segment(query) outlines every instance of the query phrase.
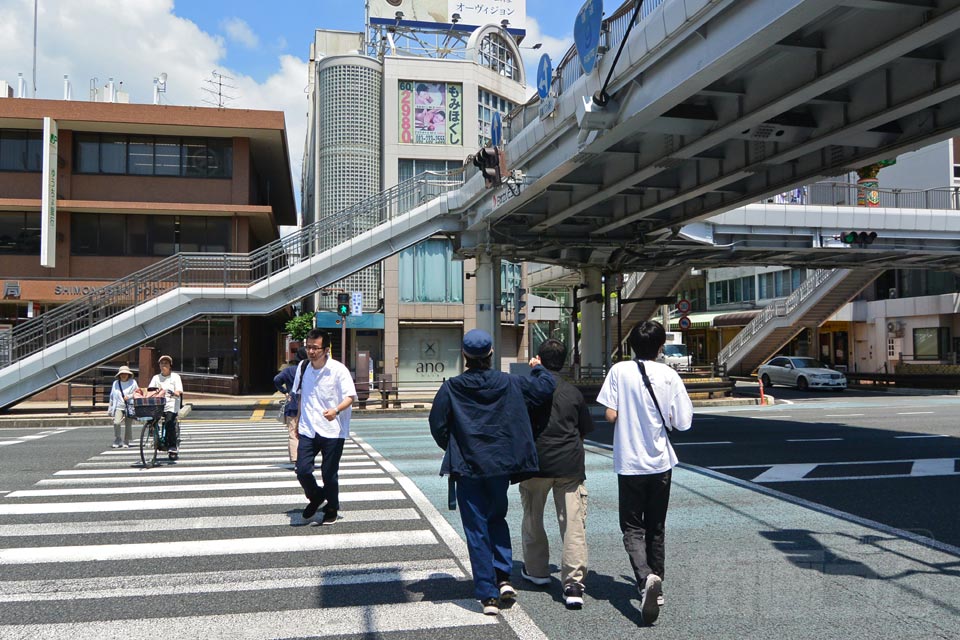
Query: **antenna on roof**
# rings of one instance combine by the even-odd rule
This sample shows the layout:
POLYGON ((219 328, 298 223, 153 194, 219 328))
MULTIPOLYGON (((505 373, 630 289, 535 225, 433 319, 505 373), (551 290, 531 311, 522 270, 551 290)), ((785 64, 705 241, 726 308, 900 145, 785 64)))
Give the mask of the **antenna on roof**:
POLYGON ((167 74, 166 72, 161 72, 159 76, 153 78, 154 89, 153 98, 153 105, 159 105, 160 103, 161 94, 166 92, 167 74))
POLYGON ((212 71, 212 77, 203 82, 208 86, 201 86, 201 90, 210 96, 209 99, 204 97, 203 102, 219 108, 225 108, 228 101, 236 100, 238 96, 226 94, 225 89, 235 90, 238 88, 228 82, 233 80, 233 78, 219 73, 216 69, 212 71))

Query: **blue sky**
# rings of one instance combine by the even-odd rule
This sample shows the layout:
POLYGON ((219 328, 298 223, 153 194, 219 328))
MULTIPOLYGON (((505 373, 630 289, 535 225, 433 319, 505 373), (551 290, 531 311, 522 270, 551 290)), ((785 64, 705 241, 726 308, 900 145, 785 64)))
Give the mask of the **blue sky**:
MULTIPOLYGON (((228 30, 237 26, 230 23, 230 18, 240 18, 249 26, 258 43, 256 48, 243 46, 240 42, 228 47, 225 63, 231 67, 243 70, 261 83, 276 71, 276 56, 285 53, 306 59, 314 30, 320 28, 353 31, 361 31, 364 19, 364 0, 275 0, 271 2, 260 0, 245 0, 229 2, 225 0, 180 0, 174 3, 174 13, 195 23, 208 33, 221 34, 230 41, 228 30)), ((566 42, 571 42, 574 20, 583 0, 527 0, 527 15, 536 21, 542 34, 566 42)), ((620 4, 607 0, 608 12, 620 4)), ((534 44, 529 38, 524 44, 534 44)))
MULTIPOLYGON (((203 90, 214 70, 232 78, 228 107, 284 111, 287 128, 292 174, 298 199, 307 110, 306 89, 309 48, 315 28, 362 31, 364 20, 364 0, 89 0, 38 0, 37 98, 62 99, 65 74, 71 79, 73 100, 88 100, 92 86, 103 87, 109 78, 115 79, 133 103, 151 103, 154 78, 165 72, 169 80, 161 104, 203 106, 209 97, 203 90)), ((526 47, 541 41, 544 47, 537 51, 524 50, 529 83, 534 84, 537 62, 543 52, 549 52, 556 62, 571 46, 574 20, 584 0, 526 0, 527 33, 526 47)), ((0 78, 16 87, 19 72, 30 82, 32 74, 33 0, 0 0, 0 78)), ((607 0, 607 13, 613 11, 622 0, 607 0)))

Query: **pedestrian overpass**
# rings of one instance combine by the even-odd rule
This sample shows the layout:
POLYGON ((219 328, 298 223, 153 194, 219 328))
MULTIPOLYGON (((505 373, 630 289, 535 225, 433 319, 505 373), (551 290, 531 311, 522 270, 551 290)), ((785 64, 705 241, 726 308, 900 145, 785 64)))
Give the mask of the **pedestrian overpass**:
MULTIPOLYGON (((341 213, 336 222, 351 228, 351 239, 336 246, 327 245, 329 220, 322 231, 314 225, 244 256, 180 254, 0 335, 0 409, 5 407, 202 314, 265 314, 440 231, 458 236, 462 255, 478 258, 478 323, 495 333, 496 258, 563 264, 583 271, 586 294, 602 292, 601 273, 674 270, 685 264, 737 264, 748 255, 784 265, 778 245, 793 247, 791 238, 772 238, 761 248, 746 240, 732 247, 705 245, 697 234, 681 235, 683 227, 826 175, 836 175, 952 136, 960 126, 960 0, 644 0, 636 24, 632 2, 611 13, 601 39, 603 55, 593 73, 584 76, 574 49, 557 66, 555 108, 548 114, 535 100, 515 110, 504 126, 505 154, 510 174, 504 186, 489 191, 476 173, 461 185, 429 184, 432 200, 410 207, 412 182, 341 213)), ((583 305, 585 354, 601 357, 599 302, 583 305)), ((819 256, 820 266, 844 266, 844 252, 819 245, 803 252, 819 256)), ((937 252, 940 269, 960 265, 960 251, 946 249, 937 252)), ((910 250, 891 245, 889 260, 911 259, 910 250)))

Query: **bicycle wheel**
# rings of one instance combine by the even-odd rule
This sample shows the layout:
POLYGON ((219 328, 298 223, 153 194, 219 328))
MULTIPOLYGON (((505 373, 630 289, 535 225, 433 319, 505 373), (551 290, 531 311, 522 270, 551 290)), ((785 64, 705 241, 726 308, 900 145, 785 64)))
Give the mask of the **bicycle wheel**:
POLYGON ((140 455, 143 465, 148 468, 155 466, 157 455, 157 445, 155 435, 156 418, 145 423, 142 429, 140 437, 140 455))

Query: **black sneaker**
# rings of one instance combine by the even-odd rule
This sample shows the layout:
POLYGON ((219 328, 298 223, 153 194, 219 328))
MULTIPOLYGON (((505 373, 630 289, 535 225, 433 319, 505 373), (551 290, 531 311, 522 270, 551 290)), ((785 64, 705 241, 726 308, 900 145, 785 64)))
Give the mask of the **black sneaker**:
POLYGON ((307 520, 313 517, 317 512, 321 504, 321 501, 310 501, 308 505, 303 509, 302 514, 303 519, 307 520))
POLYGON ((498 615, 500 611, 498 599, 496 598, 488 598, 481 601, 482 605, 484 614, 494 616, 498 615))
POLYGON ((321 523, 321 525, 332 525, 336 524, 338 518, 338 514, 337 510, 325 510, 321 523))
POLYGON ((563 590, 566 607, 572 609, 578 609, 582 608, 584 602, 583 600, 584 586, 578 582, 570 582, 565 585, 563 590))
POLYGON ((641 612, 644 624, 651 624, 657 620, 660 612, 660 607, 658 600, 662 593, 662 580, 656 574, 649 574, 646 579, 643 587, 641 591, 641 612))
POLYGON ((523 579, 533 584, 540 586, 546 586, 551 583, 551 579, 549 576, 545 577, 536 576, 526 573, 525 565, 521 565, 521 569, 520 572, 523 579))
POLYGON ((516 600, 517 592, 509 581, 503 580, 498 583, 498 586, 500 594, 500 599, 503 601, 516 600))

